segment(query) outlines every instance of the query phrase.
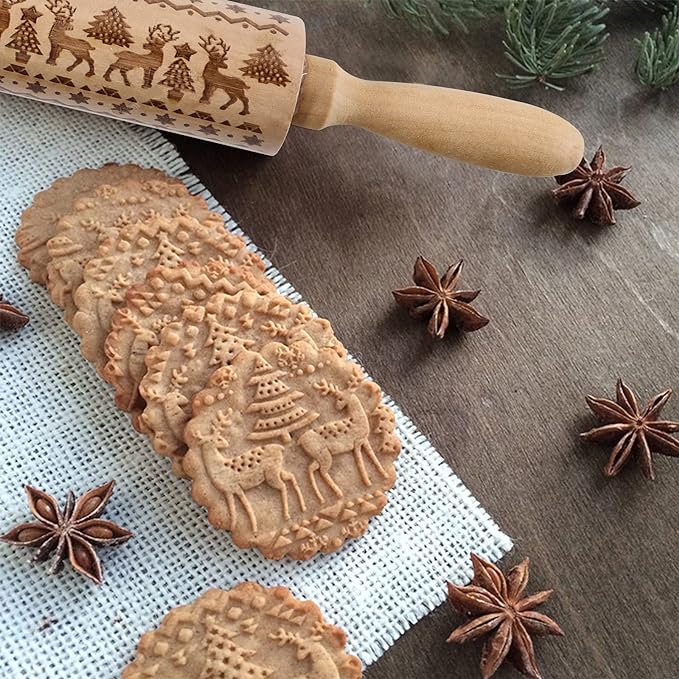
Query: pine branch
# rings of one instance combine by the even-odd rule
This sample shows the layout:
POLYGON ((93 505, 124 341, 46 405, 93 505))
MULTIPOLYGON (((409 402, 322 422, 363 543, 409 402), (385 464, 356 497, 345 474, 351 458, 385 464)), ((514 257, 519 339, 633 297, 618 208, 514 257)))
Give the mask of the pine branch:
POLYGON ((536 83, 558 90, 565 89, 558 82, 591 72, 604 58, 603 45, 608 36, 603 19, 609 10, 600 6, 595 0, 510 0, 505 12, 506 24, 505 55, 519 69, 519 73, 511 75, 497 74, 513 87, 518 88, 528 87, 536 83))
POLYGON ((663 12, 667 12, 675 6, 677 5, 677 0, 608 0, 612 4, 621 4, 625 3, 634 6, 642 5, 649 8, 654 11, 663 12))
MULTIPOLYGON (((466 32, 468 29, 468 23, 486 18, 496 12, 502 11, 506 6, 509 0, 378 0, 386 13, 391 17, 404 20, 411 24, 430 31, 448 35, 447 19, 466 32)), ((368 5, 372 4, 373 0, 365 0, 368 5)))
POLYGON ((679 3, 669 12, 663 16, 661 26, 652 33, 646 32, 642 38, 636 41, 639 46, 639 55, 636 66, 636 73, 641 83, 652 88, 664 90, 673 85, 679 83, 679 3))

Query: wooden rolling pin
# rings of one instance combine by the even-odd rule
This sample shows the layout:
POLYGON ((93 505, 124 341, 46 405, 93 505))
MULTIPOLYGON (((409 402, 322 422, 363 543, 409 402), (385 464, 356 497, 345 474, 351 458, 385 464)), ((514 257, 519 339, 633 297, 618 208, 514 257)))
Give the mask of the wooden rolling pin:
POLYGON ((577 165, 583 155, 583 140, 576 128, 552 113, 521 103, 480 94, 423 85, 363 81, 347 74, 333 61, 305 54, 305 26, 300 18, 221 0, 0 0, 0 91, 273 155, 281 148, 291 124, 316 130, 333 125, 352 125, 442 155, 499 170, 539 176, 567 173, 577 165))

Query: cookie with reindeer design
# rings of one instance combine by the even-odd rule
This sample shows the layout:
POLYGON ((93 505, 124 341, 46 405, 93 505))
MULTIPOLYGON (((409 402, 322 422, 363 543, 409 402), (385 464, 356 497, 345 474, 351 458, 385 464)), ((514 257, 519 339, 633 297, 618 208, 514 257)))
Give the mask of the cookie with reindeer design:
POLYGON ((105 353, 105 340, 111 328, 113 312, 124 304, 126 291, 132 285, 145 279, 147 273, 157 266, 177 266, 186 260, 205 264, 212 259, 222 259, 237 264, 248 265, 263 272, 263 262, 257 255, 248 251, 243 240, 225 230, 222 218, 213 213, 212 217, 202 222, 188 215, 169 217, 153 215, 148 219, 123 228, 116 237, 107 239, 99 246, 97 257, 89 261, 83 270, 83 282, 75 292, 74 299, 77 309, 72 325, 81 338, 81 351, 95 366, 99 374, 105 378, 104 369, 108 359, 105 353))
POLYGON ((105 378, 115 389, 117 406, 123 410, 131 413, 132 419, 136 423, 146 404, 139 391, 139 385, 146 373, 145 357, 150 348, 157 345, 163 328, 171 322, 177 321, 187 306, 204 304, 216 293, 236 294, 239 290, 254 290, 260 293, 275 292, 275 284, 257 269, 247 265, 237 265, 224 260, 212 260, 203 266, 193 262, 184 263, 176 267, 158 267, 148 273, 144 282, 131 286, 126 293, 125 306, 116 310, 112 319, 111 331, 106 339, 105 350, 108 361, 104 370, 105 378))
POLYGON ((82 195, 90 192, 101 184, 112 184, 129 179, 140 181, 176 181, 160 170, 143 168, 132 164, 121 165, 110 163, 99 168, 79 170, 70 176, 57 179, 50 187, 36 194, 31 205, 22 213, 19 227, 15 238, 19 249, 17 257, 21 265, 28 270, 33 280, 44 285, 47 281, 47 268, 49 260, 48 241, 56 235, 58 222, 61 217, 73 211, 74 201, 82 195))
POLYGON ((136 659, 123 670, 121 679, 146 679, 151 676, 165 679, 310 679, 361 679, 362 669, 359 659, 345 652, 346 636, 341 629, 325 622, 321 611, 315 603, 296 599, 286 587, 267 588, 252 582, 245 582, 227 591, 218 589, 209 590, 194 602, 171 610, 165 617, 158 628, 143 635, 138 645, 136 659))
POLYGON ((47 242, 49 261, 47 265, 48 288, 52 301, 63 308, 66 320, 70 325, 77 310, 72 296, 83 280, 83 270, 88 261, 96 256, 99 245, 109 238, 115 237, 122 228, 156 215, 171 216, 189 215, 202 222, 212 219, 219 221, 219 216, 213 215, 203 197, 191 195, 186 186, 177 180, 146 180, 128 179, 115 184, 101 184, 92 191, 77 198, 73 203, 70 213, 63 216, 58 222, 56 235, 47 242))
POLYGON ((231 531, 235 544, 242 548, 255 547, 267 558, 308 559, 317 553, 337 551, 347 539, 359 537, 366 531, 369 519, 381 511, 396 477, 394 462, 400 451, 393 412, 382 401, 381 389, 366 377, 359 365, 327 348, 318 348, 303 340, 287 345, 272 341, 258 351, 242 350, 229 365, 214 372, 207 385, 193 400, 193 416, 184 433, 188 448, 182 467, 192 480, 193 499, 208 509, 208 518, 214 526, 231 531))
POLYGON ((315 346, 328 348, 337 355, 344 356, 347 352, 335 337, 329 321, 314 317, 307 304, 293 303, 290 299, 277 293, 259 294, 253 290, 242 290, 233 295, 218 293, 198 305, 186 306, 179 320, 169 323, 162 329, 157 345, 150 348, 145 359, 147 371, 139 385, 139 391, 146 404, 139 421, 140 429, 149 435, 156 451, 172 460, 174 472, 181 474, 181 462, 185 452, 184 429, 192 414, 191 403, 193 396, 205 387, 211 374, 219 367, 229 365, 243 348, 257 350, 272 340, 278 339, 285 345, 304 338, 315 346))

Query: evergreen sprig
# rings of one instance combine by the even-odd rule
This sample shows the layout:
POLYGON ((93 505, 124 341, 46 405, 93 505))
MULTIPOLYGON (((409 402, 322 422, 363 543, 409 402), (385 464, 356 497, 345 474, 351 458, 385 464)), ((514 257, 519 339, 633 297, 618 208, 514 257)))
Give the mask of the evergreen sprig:
POLYGON ((519 69, 519 73, 510 75, 497 74, 513 87, 522 88, 537 83, 556 90, 563 90, 558 82, 585 74, 593 70, 604 58, 603 45, 608 36, 603 19, 609 11, 593 0, 510 0, 506 10, 506 38, 504 42, 506 57, 519 69))
MULTIPOLYGON (((410 23, 430 31, 448 35, 447 20, 451 21, 464 31, 468 31, 468 26, 471 21, 477 21, 488 17, 493 13, 503 10, 509 0, 379 0, 385 12, 391 17, 405 20, 410 23)), ((367 4, 371 4, 372 0, 366 0, 367 4)))
POLYGON ((652 33, 646 32, 642 38, 636 41, 639 46, 639 54, 636 66, 636 73, 641 83, 655 89, 663 90, 679 82, 679 5, 675 5, 673 9, 662 17, 661 26, 652 33))

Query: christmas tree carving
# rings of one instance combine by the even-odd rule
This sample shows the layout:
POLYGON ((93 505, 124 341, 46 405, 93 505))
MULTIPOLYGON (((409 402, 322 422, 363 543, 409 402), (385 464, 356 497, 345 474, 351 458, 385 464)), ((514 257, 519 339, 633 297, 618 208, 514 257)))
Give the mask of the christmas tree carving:
POLYGON ((256 654, 256 650, 241 648, 231 640, 237 634, 217 625, 213 624, 207 629, 205 642, 206 654, 206 662, 198 679, 265 679, 273 674, 274 670, 254 663, 249 659, 256 654))
POLYGON ((164 234, 161 234, 158 246, 152 258, 158 260, 158 266, 171 267, 173 268, 178 266, 184 258, 185 254, 183 250, 173 243, 171 239, 164 234))
POLYGON ((298 391, 290 389, 280 378, 287 374, 283 371, 274 369, 265 359, 258 355, 255 365, 253 376, 248 380, 248 384, 255 386, 256 392, 253 402, 247 407, 246 412, 256 414, 257 420, 253 430, 247 438, 251 440, 274 439, 279 438, 282 442, 287 443, 291 441, 291 433, 307 425, 316 419, 319 415, 295 403, 305 395, 298 391))
POLYGON ((242 349, 246 349, 250 347, 254 344, 254 340, 243 339, 237 336, 237 329, 224 326, 219 323, 214 315, 208 315, 208 321, 209 329, 208 340, 205 346, 212 346, 212 355, 208 365, 228 365, 242 349))
POLYGON ((245 66, 240 68, 241 72, 250 77, 256 79, 261 83, 285 87, 290 82, 289 75, 285 69, 287 65, 282 59, 280 53, 270 44, 262 48, 259 48, 256 53, 250 54, 250 58, 245 61, 245 66))
POLYGON ((197 53, 186 43, 179 46, 175 46, 175 59, 169 66, 159 84, 169 87, 168 96, 172 100, 177 101, 181 100, 185 91, 195 92, 194 83, 188 62, 193 54, 197 53))
POLYGON ((131 33, 129 32, 130 26, 126 21, 124 16, 115 6, 95 16, 93 20, 89 23, 89 28, 84 29, 87 36, 97 39, 108 45, 117 45, 123 47, 128 47, 134 42, 131 33))
POLYGON ((41 14, 33 7, 22 9, 22 20, 6 46, 17 51, 16 60, 18 63, 25 64, 29 61, 31 54, 42 54, 40 48, 36 30, 34 25, 41 14))

